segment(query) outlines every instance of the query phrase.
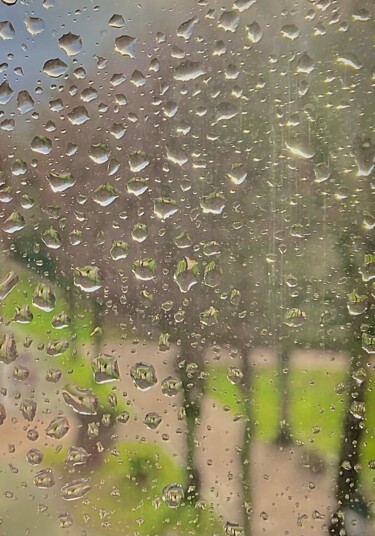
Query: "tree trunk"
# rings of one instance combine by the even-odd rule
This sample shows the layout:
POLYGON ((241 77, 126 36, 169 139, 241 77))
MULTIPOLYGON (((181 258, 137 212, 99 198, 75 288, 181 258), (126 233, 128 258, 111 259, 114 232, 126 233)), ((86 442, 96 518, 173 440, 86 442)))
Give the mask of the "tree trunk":
POLYGON ((187 500, 194 504, 200 499, 201 493, 201 479, 200 472, 196 456, 197 451, 196 442, 196 431, 200 421, 201 411, 201 405, 204 394, 204 381, 202 376, 203 368, 203 362, 202 349, 191 347, 188 341, 183 339, 177 365, 180 379, 182 383, 183 391, 183 407, 185 415, 186 425, 186 490, 187 500))
POLYGON ((242 499, 243 501, 242 506, 243 522, 244 536, 251 536, 252 531, 251 526, 252 504, 251 477, 250 454, 250 450, 253 428, 252 424, 251 391, 251 373, 249 361, 249 350, 244 347, 241 350, 241 363, 242 381, 241 386, 243 397, 243 436, 241 448, 241 468, 242 472, 241 477, 242 499))
POLYGON ((346 536, 348 533, 345 527, 345 519, 344 512, 348 507, 357 511, 356 504, 363 499, 359 490, 360 483, 358 464, 359 464, 361 440, 364 432, 364 424, 363 420, 365 407, 365 398, 367 386, 367 381, 358 374, 365 364, 361 342, 360 321, 353 322, 355 329, 352 337, 354 341, 348 374, 348 396, 346 412, 343 427, 341 448, 336 481, 336 509, 331 518, 329 533, 334 536, 346 536), (359 382, 356 378, 362 378, 359 382))
POLYGON ((279 385, 280 407, 280 416, 279 431, 275 442, 281 446, 286 446, 292 444, 292 437, 290 421, 290 379, 289 356, 289 346, 281 341, 281 349, 279 353, 278 363, 279 367, 279 385))

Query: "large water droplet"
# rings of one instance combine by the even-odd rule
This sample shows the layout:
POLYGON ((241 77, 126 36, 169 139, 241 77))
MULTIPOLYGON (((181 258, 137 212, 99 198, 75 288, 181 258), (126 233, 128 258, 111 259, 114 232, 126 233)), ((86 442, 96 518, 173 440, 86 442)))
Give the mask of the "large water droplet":
POLYGON ((219 20, 219 28, 221 28, 232 33, 236 31, 238 27, 240 22, 240 18, 237 12, 233 10, 231 11, 224 11, 221 16, 219 20))
POLYGON ((8 21, 1 21, 0 24, 0 38, 4 40, 8 40, 12 39, 15 35, 15 31, 13 25, 8 21))
POLYGON ((34 104, 35 104, 33 99, 27 90, 23 90, 18 93, 17 100, 17 109, 22 113, 20 114, 24 114, 34 109, 34 104))
POLYGON ((65 51, 68 56, 74 56, 78 54, 82 49, 82 41, 80 36, 74 34, 70 33, 65 34, 59 38, 58 42, 60 47, 65 51))
POLYGON ((53 172, 48 176, 48 180, 51 188, 53 192, 58 193, 63 192, 69 188, 73 187, 76 181, 75 180, 71 173, 59 173, 53 172))
POLYGON ((52 143, 50 139, 48 137, 40 135, 36 135, 33 139, 31 143, 31 149, 35 152, 41 154, 46 155, 50 153, 52 149, 52 143))
POLYGON ((135 386, 139 389, 144 391, 149 389, 158 382, 157 381, 155 370, 153 366, 145 363, 140 362, 133 365, 130 371, 130 375, 132 379, 135 386))
POLYGON ((124 56, 127 56, 131 58, 135 58, 136 52, 135 47, 136 49, 136 42, 137 42, 136 38, 127 35, 123 35, 115 38, 115 50, 124 56))
POLYGON ((163 489, 162 496, 164 502, 171 508, 176 508, 181 505, 184 500, 185 496, 183 488, 179 483, 173 483, 168 485, 163 489))
POLYGON ((47 489, 53 487, 55 484, 55 479, 51 469, 47 468, 40 471, 34 476, 34 483, 38 488, 47 489))
POLYGON ((66 464, 74 467, 75 466, 85 465, 91 455, 82 447, 71 446, 69 450, 65 459, 66 464))
POLYGON ((107 182, 99 186, 94 190, 93 195, 93 200, 98 204, 104 207, 108 206, 115 200, 119 197, 119 194, 111 184, 107 182))
POLYGON ((154 200, 154 212, 157 217, 164 220, 174 215, 178 210, 176 201, 170 198, 165 197, 161 197, 154 200))
POLYGON ((0 345, 0 362, 5 364, 9 364, 17 359, 18 355, 15 339, 13 333, 10 332, 5 334, 1 340, 0 345))
POLYGON ((26 17, 24 21, 27 31, 32 35, 37 35, 43 32, 45 28, 45 25, 44 20, 38 17, 26 17))
POLYGON ((14 92, 7 81, 5 80, 0 86, 0 104, 3 105, 7 104, 12 98, 14 94, 14 92))
POLYGON ((139 259, 134 261, 132 270, 138 280, 147 281, 154 279, 156 275, 155 276, 156 266, 156 260, 149 258, 139 259))
POLYGON ((53 78, 57 78, 62 76, 67 73, 68 69, 69 69, 68 65, 59 58, 54 58, 50 60, 49 60, 44 64, 43 68, 43 72, 49 76, 53 78))
POLYGON ((80 268, 78 267, 74 269, 74 284, 83 291, 91 293, 96 291, 102 287, 103 281, 101 273, 98 267, 94 266, 87 266, 80 268))
POLYGON ((203 67, 201 62, 196 62, 188 60, 184 61, 177 66, 174 71, 174 79, 178 81, 187 81, 194 80, 206 74, 206 70, 203 67))
POLYGON ((61 489, 61 494, 62 498, 68 501, 77 500, 81 498, 88 493, 91 489, 90 479, 82 478, 80 479, 74 480, 64 485, 61 489))
POLYGON ((263 35, 262 29, 261 28, 259 24, 255 20, 253 23, 247 26, 247 35, 249 39, 253 44, 258 43, 261 39, 263 35))
POLYGON ((186 257, 177 264, 176 270, 174 274, 174 279, 178 286, 181 292, 185 293, 189 291, 194 285, 198 283, 199 267, 197 262, 186 257))
POLYGON ((72 408, 76 413, 83 415, 96 415, 98 407, 98 398, 90 389, 80 388, 72 384, 67 384, 62 391, 62 395, 66 404, 72 408))
POLYGON ((0 282, 0 302, 2 302, 7 295, 11 292, 18 282, 19 280, 18 275, 14 272, 9 272, 5 278, 0 282))
POLYGON ((46 435, 52 438, 59 440, 63 438, 68 432, 70 428, 69 422, 67 418, 63 416, 60 416, 53 419, 48 426, 46 430, 46 435))
POLYGON ((51 288, 47 284, 39 283, 36 288, 33 295, 32 302, 34 306, 46 312, 50 312, 54 309, 56 301, 55 295, 51 288))
POLYGON ((26 420, 30 422, 34 420, 36 414, 37 406, 36 402, 33 400, 23 400, 20 406, 20 410, 23 416, 26 420))
POLYGON ((92 361, 92 365, 94 376, 94 380, 99 384, 111 382, 115 381, 120 379, 120 377, 117 359, 114 357, 102 354, 92 361))

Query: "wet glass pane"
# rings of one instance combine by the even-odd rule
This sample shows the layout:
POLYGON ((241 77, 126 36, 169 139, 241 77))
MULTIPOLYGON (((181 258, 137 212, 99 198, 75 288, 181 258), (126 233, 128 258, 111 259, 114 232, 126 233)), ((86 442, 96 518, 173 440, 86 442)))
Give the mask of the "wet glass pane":
POLYGON ((28 0, 0 0, 0 536, 126 536, 324 536, 372 536, 374 532, 375 410, 374 379, 375 323, 374 170, 375 166, 374 99, 374 0, 28 0))

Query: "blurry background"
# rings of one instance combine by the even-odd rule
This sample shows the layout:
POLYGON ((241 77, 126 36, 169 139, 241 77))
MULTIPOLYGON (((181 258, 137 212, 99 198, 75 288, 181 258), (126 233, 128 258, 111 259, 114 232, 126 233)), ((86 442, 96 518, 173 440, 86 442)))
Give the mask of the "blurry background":
POLYGON ((374 307, 375 256, 374 231, 374 6, 372 0, 175 0, 114 1, 0 0, 0 20, 0 535, 13 535, 218 535, 369 536, 374 534, 375 396, 373 389, 375 340, 374 307))

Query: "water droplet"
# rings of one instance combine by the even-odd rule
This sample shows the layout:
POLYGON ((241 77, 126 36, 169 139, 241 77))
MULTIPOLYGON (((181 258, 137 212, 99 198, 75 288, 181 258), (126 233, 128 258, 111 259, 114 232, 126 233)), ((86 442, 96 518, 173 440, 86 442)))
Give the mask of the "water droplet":
POLYGON ((364 8, 359 8, 354 11, 352 15, 352 19, 353 21, 366 22, 370 20, 370 14, 368 10, 364 8))
POLYGON ((59 528, 68 528, 72 526, 73 524, 73 520, 72 516, 68 513, 64 513, 57 516, 59 517, 57 517, 59 528))
POLYGON ((17 284, 19 280, 18 275, 14 272, 13 271, 8 273, 4 279, 0 282, 0 302, 2 302, 5 298, 13 289, 17 284))
POLYGON ((120 377, 117 359, 114 357, 102 354, 92 361, 92 365, 94 376, 94 380, 99 384, 111 382, 115 381, 120 379, 120 377))
POLYGON ((56 383, 60 380, 62 376, 62 372, 58 369, 51 368, 47 370, 46 375, 46 381, 50 383, 56 383))
POLYGON ((130 78, 130 82, 137 87, 141 87, 145 85, 146 81, 146 79, 142 72, 136 69, 137 70, 134 70, 130 78))
POLYGON ((347 306, 349 313, 353 316, 357 316, 365 313, 367 309, 368 305, 368 297, 365 295, 359 295, 354 289, 348 296, 347 306))
POLYGON ((284 324, 288 326, 289 327, 294 328, 302 326, 306 320, 306 314, 302 310, 297 308, 293 308, 293 309, 288 310, 285 315, 285 317, 284 324))
POLYGON ((154 279, 156 275, 155 276, 156 266, 156 260, 149 258, 139 259, 134 261, 132 270, 138 280, 147 281, 154 279))
POLYGON ((263 35, 262 29, 261 28, 259 24, 255 21, 254 22, 246 27, 248 39, 254 44, 258 43, 261 39, 263 35))
POLYGON ((103 282, 101 273, 98 267, 94 266, 87 266, 80 268, 78 267, 74 269, 74 284, 79 288, 84 291, 89 293, 94 292, 98 290, 102 287, 103 282))
POLYGON ((69 69, 68 65, 59 58, 53 58, 53 59, 46 61, 43 68, 43 72, 52 78, 57 78, 62 76, 67 73, 68 69, 69 69))
POLYGON ((221 282, 223 273, 221 267, 214 261, 210 261, 205 267, 204 272, 204 276, 203 283, 209 287, 214 288, 219 286, 221 282))
POLYGON ((36 307, 46 312, 52 311, 55 307, 56 299, 55 295, 51 288, 47 284, 39 283, 36 288, 34 292, 32 300, 32 304, 36 307))
POLYGON ((81 125, 85 123, 85 122, 89 120, 89 115, 85 107, 83 106, 79 106, 74 108, 71 112, 67 114, 67 116, 70 122, 74 125, 81 125))
POLYGON ((154 200, 154 212, 157 217, 164 220, 174 215, 178 210, 176 201, 170 198, 164 197, 159 197, 154 200))
POLYGON ((300 31, 298 27, 294 24, 288 24, 284 26, 283 26, 281 30, 281 32, 282 36, 289 39, 293 41, 299 37, 300 33, 300 31))
POLYGON ((91 455, 82 447, 79 447, 73 446, 69 448, 65 461, 66 464, 75 467, 73 466, 78 466, 85 465, 91 455))
POLYGON ((148 179, 142 178, 134 178, 130 180, 129 180, 127 184, 127 188, 128 192, 138 197, 144 193, 148 190, 148 179))
POLYGON ((69 326, 71 321, 69 316, 66 313, 62 312, 55 315, 54 316, 51 322, 52 326, 56 329, 61 330, 59 329, 64 329, 69 326))
POLYGON ((43 32, 45 28, 45 25, 44 20, 38 17, 26 17, 24 21, 27 31, 32 35, 37 35, 43 32))
POLYGON ((202 208, 204 213, 211 214, 216 214, 218 215, 222 213, 225 207, 225 196, 221 193, 216 193, 214 192, 210 194, 201 198, 201 202, 200 204, 202 208))
POLYGON ((364 351, 370 355, 375 354, 375 336, 371 335, 367 333, 363 333, 362 336, 362 347, 364 351))
POLYGON ((51 469, 47 468, 40 471, 34 476, 34 483, 38 488, 47 489, 53 487, 55 484, 55 479, 53 473, 51 469))
POLYGON ((62 498, 68 501, 78 500, 88 493, 91 489, 90 479, 82 478, 80 479, 74 480, 64 485, 61 489, 61 494, 62 498))
POLYGON ((68 341, 64 339, 59 339, 61 340, 52 341, 48 343, 46 350, 47 355, 51 356, 52 357, 56 357, 62 355, 69 347, 69 341, 68 341))
POLYGON ((373 254, 367 254, 366 256, 365 254, 364 262, 363 266, 359 268, 359 273, 361 274, 363 282, 367 282, 372 281, 375 277, 375 255, 373 254))
POLYGON ((1 21, 0 24, 0 38, 4 40, 8 40, 12 39, 15 35, 15 31, 13 25, 8 21, 1 21))
POLYGON ((127 35, 123 35, 116 38, 115 41, 115 50, 124 56, 127 56, 131 58, 135 58, 136 52, 136 42, 137 42, 136 38, 127 35))
POLYGON ((58 193, 64 192, 66 190, 74 186, 76 182, 74 178, 71 173, 57 173, 55 172, 50 174, 48 177, 48 181, 53 192, 58 193))
POLYGON ((243 12, 248 9, 258 1, 256 0, 235 0, 233 7, 239 11, 239 12, 243 12))
POLYGON ((76 413, 83 415, 96 415, 98 406, 98 398, 90 389, 80 388, 72 384, 67 384, 62 391, 62 395, 66 404, 72 408, 76 413))
POLYGON ((315 150, 310 140, 303 137, 298 137, 300 138, 295 138, 285 142, 287 148, 293 156, 298 157, 296 158, 311 159, 315 154, 315 150))
POLYGON ((110 154, 110 150, 109 146, 105 144, 99 143, 100 144, 95 144, 91 146, 89 153, 89 157, 97 164, 101 164, 106 163, 109 159, 110 154))
POLYGON ((236 31, 238 27, 240 22, 240 18, 237 12, 238 11, 231 10, 233 11, 224 11, 220 17, 218 26, 226 31, 232 32, 232 33, 236 31))
POLYGON ((365 412, 366 410, 364 402, 354 401, 351 404, 350 408, 350 412, 353 416, 355 418, 358 420, 363 420, 365 416, 365 412))
POLYGON ((18 355, 16 344, 13 333, 10 332, 5 334, 1 340, 0 345, 0 362, 5 364, 9 364, 17 359, 18 355))
POLYGON ((121 123, 115 123, 111 126, 110 131, 111 135, 115 137, 117 140, 122 138, 125 135, 126 131, 126 127, 121 123))
POLYGON ((186 60, 179 64, 174 70, 174 79, 178 81, 187 81, 194 80, 206 74, 206 70, 203 67, 201 62, 197 62, 186 60))
POLYGON ((126 424, 128 421, 130 417, 130 415, 127 411, 123 411, 125 412, 121 412, 116 418, 116 421, 122 424, 126 424))
POLYGON ((177 284, 181 292, 185 293, 189 291, 194 285, 198 283, 199 267, 197 262, 185 256, 181 261, 178 262, 174 275, 174 280, 177 284))
POLYGON ((18 366, 14 366, 13 371, 13 378, 18 381, 24 381, 29 377, 30 371, 26 367, 18 366))
POLYGON ((26 420, 30 422, 34 420, 36 414, 37 406, 36 402, 32 400, 23 400, 20 406, 20 410, 23 416, 26 420))
POLYGON ((162 393, 168 397, 172 397, 177 396, 180 391, 181 391, 183 387, 182 382, 179 378, 174 378, 170 376, 163 380, 161 385, 162 393))
POLYGON ((212 326, 218 323, 218 314, 219 312, 215 307, 211 306, 209 308, 204 311, 200 313, 200 321, 203 326, 212 326))
POLYGON ((375 166, 375 146, 370 138, 356 137, 353 143, 352 151, 358 170, 358 176, 369 176, 372 172, 375 166))
POLYGON ((6 105, 12 98, 14 94, 14 92, 7 81, 4 81, 0 86, 0 104, 2 105, 6 105))
POLYGON ((59 249, 62 245, 62 240, 59 234, 56 230, 51 227, 50 227, 43 233, 42 238, 43 243, 49 248, 52 249, 59 249))
POLYGON ((38 465, 42 462, 43 458, 43 454, 37 449, 31 449, 27 452, 26 457, 27 461, 32 465, 38 465))
POLYGON ((164 502, 171 508, 176 508, 181 505, 184 500, 185 496, 183 488, 179 483, 173 483, 168 485, 163 489, 162 496, 164 502))
POLYGON ((188 20, 180 25, 177 31, 177 36, 180 37, 185 38, 183 39, 188 40, 192 37, 194 29, 199 20, 197 17, 188 20))
POLYGON ((96 188, 93 193, 93 201, 98 204, 104 207, 108 206, 115 200, 120 196, 113 186, 109 183, 104 183, 96 188))
POLYGON ((316 183, 320 183, 324 182, 329 179, 329 178, 331 174, 329 166, 326 163, 322 162, 320 163, 315 165, 314 169, 315 181, 316 183))
POLYGON ((149 389, 157 383, 157 380, 155 370, 153 366, 145 363, 140 362, 133 365, 130 371, 130 375, 132 379, 135 386, 139 389, 144 391, 149 389))
POLYGON ((7 233, 9 234, 13 234, 18 231, 22 230, 25 226, 26 225, 24 217, 18 212, 14 211, 4 222, 3 226, 3 230, 7 233))
POLYGON ((139 172, 146 168, 149 164, 150 162, 148 156, 142 151, 138 151, 131 153, 129 156, 129 166, 131 171, 134 172, 139 172))
POLYGON ((67 434, 70 429, 69 421, 65 416, 60 416, 53 419, 48 426, 46 430, 46 435, 52 438, 59 440, 63 438, 67 434))
POLYGON ((355 54, 351 53, 345 53, 347 54, 338 56, 337 61, 338 63, 343 65, 347 67, 350 67, 355 70, 360 70, 363 66, 361 62, 357 56, 355 54))
POLYGON ((154 412, 150 412, 145 415, 144 419, 144 423, 149 429, 154 430, 159 426, 162 421, 162 418, 158 413, 154 412))
POLYGON ((31 143, 31 147, 32 151, 33 151, 40 154, 46 155, 50 153, 52 149, 52 144, 51 140, 47 137, 39 135, 34 137, 31 143))
POLYGON ((111 18, 109 19, 108 24, 110 26, 114 28, 120 28, 124 26, 125 25, 125 21, 122 15, 117 14, 113 14, 111 18))
POLYGON ((74 56, 78 54, 82 49, 82 41, 80 36, 74 34, 70 33, 65 34, 59 38, 58 42, 60 47, 65 51, 68 56, 74 56))

